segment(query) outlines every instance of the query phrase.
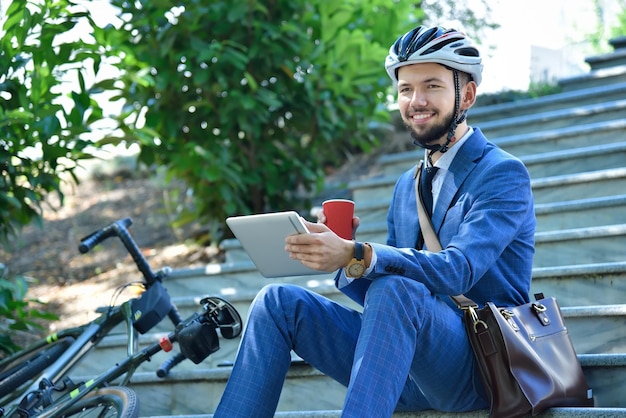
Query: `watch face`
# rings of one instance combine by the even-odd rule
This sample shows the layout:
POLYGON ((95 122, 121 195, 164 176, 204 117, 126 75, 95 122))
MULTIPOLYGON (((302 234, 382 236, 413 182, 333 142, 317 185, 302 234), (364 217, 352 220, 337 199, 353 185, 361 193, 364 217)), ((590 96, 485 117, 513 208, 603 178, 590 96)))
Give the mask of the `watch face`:
POLYGON ((348 266, 347 276, 352 277, 361 277, 365 271, 366 270, 364 265, 360 263, 355 263, 348 266))

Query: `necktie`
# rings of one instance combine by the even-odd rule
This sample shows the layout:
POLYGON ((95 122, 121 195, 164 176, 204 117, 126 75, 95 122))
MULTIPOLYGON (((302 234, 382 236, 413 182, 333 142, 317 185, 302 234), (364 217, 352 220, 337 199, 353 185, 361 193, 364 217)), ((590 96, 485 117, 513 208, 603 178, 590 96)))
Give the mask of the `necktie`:
POLYGON ((426 168, 425 163, 421 177, 421 189, 422 199, 424 203, 424 206, 428 215, 431 216, 433 207, 432 185, 432 181, 436 173, 439 168, 434 166, 426 168))

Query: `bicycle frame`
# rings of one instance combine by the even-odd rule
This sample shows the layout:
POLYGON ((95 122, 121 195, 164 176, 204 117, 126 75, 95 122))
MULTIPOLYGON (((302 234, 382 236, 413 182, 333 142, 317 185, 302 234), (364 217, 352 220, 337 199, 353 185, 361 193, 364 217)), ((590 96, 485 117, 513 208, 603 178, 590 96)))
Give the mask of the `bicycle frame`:
MULTIPOLYGON (((144 362, 148 360, 163 349, 160 343, 156 342, 135 353, 129 355, 121 362, 110 368, 96 377, 80 384, 79 387, 61 396, 43 410, 37 417, 40 418, 46 418, 58 416, 67 411, 74 403, 82 398, 88 393, 94 389, 106 386, 113 382, 121 376, 126 375, 121 382, 115 382, 115 385, 126 386, 134 371, 144 362)), ((168 340, 172 342, 176 341, 176 334, 173 332, 168 335, 168 340)), ((5 415, 9 417, 15 411, 9 409, 5 415)), ((193 314, 187 321, 197 318, 199 314, 193 314)))
POLYGON ((160 351, 170 351, 173 343, 178 341, 181 352, 167 360, 156 373, 160 377, 164 377, 170 369, 186 358, 197 364, 219 348, 218 338, 215 331, 219 328, 224 338, 230 339, 238 337, 241 333, 242 323, 240 315, 230 303, 219 297, 205 297, 200 302, 204 309, 202 313, 196 312, 184 320, 161 286, 162 280, 170 271, 167 267, 155 274, 126 229, 132 222, 128 217, 110 225, 82 239, 79 249, 83 254, 109 237, 116 236, 120 238, 144 277, 147 291, 142 296, 148 295, 145 299, 141 297, 130 299, 118 305, 106 307, 98 318, 79 326, 63 330, 37 342, 0 362, 0 370, 13 368, 15 363, 26 358, 53 343, 69 338, 75 339, 62 354, 39 374, 0 400, 0 416, 10 418, 17 416, 55 417, 67 411, 78 401, 93 390, 111 385, 126 386, 139 366, 160 351), (110 368, 85 382, 72 382, 68 373, 121 322, 125 323, 127 338, 127 356, 110 368), (146 332, 164 318, 166 313, 175 329, 160 341, 139 350, 138 334, 146 332), (42 394, 50 394, 53 390, 65 392, 56 399, 42 394), (133 302, 144 302, 138 307, 134 307, 133 302), (150 320, 142 322, 144 317, 150 320))
MULTIPOLYGON (((110 307, 96 319, 83 325, 59 331, 35 343, 17 354, 22 357, 26 353, 35 351, 47 345, 72 336, 75 340, 61 356, 29 385, 21 388, 0 401, 9 403, 5 405, 6 413, 10 413, 11 407, 16 405, 24 394, 37 390, 40 380, 47 379, 56 384, 95 347, 109 334, 111 330, 124 321, 128 338, 127 351, 128 357, 133 357, 138 348, 138 333, 132 326, 130 304, 130 299, 119 306, 110 307)), ((136 367, 128 370, 128 375, 123 384, 125 385, 135 371, 136 367)), ((19 356, 15 355, 6 359, 1 363, 10 363, 13 358, 19 356)))

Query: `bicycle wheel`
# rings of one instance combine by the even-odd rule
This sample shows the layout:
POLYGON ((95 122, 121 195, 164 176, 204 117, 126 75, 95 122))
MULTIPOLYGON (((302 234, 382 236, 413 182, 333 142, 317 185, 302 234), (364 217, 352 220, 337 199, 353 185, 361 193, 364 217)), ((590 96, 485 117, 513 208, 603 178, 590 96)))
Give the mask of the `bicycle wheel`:
POLYGON ((139 401, 135 392, 131 388, 111 386, 95 390, 86 395, 72 406, 62 417, 87 417, 110 418, 137 418, 139 415, 139 401))
POLYGON ((51 345, 45 346, 38 350, 31 351, 17 358, 0 373, 0 399, 13 392, 22 385, 38 375, 60 357, 63 352, 74 342, 73 338, 69 337, 61 340, 51 345))

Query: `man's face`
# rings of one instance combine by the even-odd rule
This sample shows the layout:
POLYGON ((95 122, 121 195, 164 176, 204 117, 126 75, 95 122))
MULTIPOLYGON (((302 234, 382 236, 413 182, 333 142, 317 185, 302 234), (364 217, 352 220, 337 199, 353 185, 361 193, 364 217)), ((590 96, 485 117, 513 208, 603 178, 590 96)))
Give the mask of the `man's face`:
POLYGON ((398 73, 398 103, 400 112, 412 138, 422 145, 438 143, 444 143, 446 135, 454 118, 455 87, 452 71, 439 64, 433 63, 421 63, 400 67, 398 73))

